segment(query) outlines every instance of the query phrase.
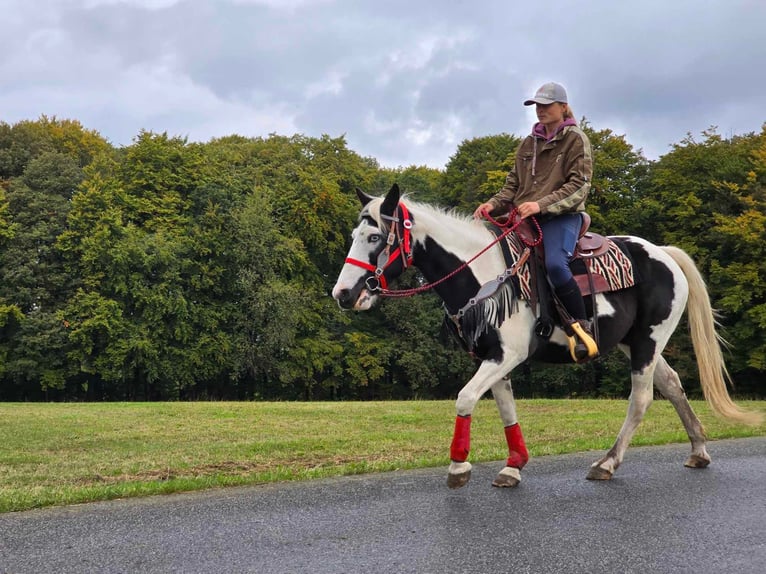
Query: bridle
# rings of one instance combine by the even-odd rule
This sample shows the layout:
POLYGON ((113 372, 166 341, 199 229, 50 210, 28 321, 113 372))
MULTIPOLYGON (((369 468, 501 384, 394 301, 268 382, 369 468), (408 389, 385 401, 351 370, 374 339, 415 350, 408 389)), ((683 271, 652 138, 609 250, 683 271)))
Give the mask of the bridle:
MULTIPOLYGON (((371 293, 377 292, 382 297, 406 297, 427 291, 448 280, 466 268, 475 260, 518 228, 525 221, 518 217, 518 211, 514 206, 506 222, 499 222, 492 218, 487 212, 483 212, 483 217, 494 226, 505 229, 491 242, 471 258, 443 277, 431 283, 424 284, 417 288, 398 290, 389 290, 384 272, 392 263, 401 257, 404 270, 412 264, 412 254, 411 229, 413 225, 413 221, 406 206, 400 202, 397 207, 398 216, 388 216, 381 214, 381 219, 391 222, 386 246, 378 256, 377 266, 347 256, 345 262, 375 273, 373 277, 368 277, 364 284, 371 293), (394 247, 398 240, 398 245, 394 247)), ((537 230, 537 239, 531 243, 521 238, 529 249, 542 243, 542 230, 535 217, 529 218, 537 230)), ((526 261, 526 257, 509 271, 513 274, 526 261)))
POLYGON ((383 294, 388 292, 387 280, 384 274, 386 269, 398 259, 401 258, 404 269, 412 264, 412 252, 411 229, 413 225, 412 219, 406 206, 400 202, 397 207, 397 215, 388 216, 381 214, 381 219, 391 222, 385 248, 379 253, 376 266, 367 262, 348 257, 344 262, 352 264, 374 273, 373 277, 368 277, 365 282, 367 289, 371 292, 379 291, 383 294))

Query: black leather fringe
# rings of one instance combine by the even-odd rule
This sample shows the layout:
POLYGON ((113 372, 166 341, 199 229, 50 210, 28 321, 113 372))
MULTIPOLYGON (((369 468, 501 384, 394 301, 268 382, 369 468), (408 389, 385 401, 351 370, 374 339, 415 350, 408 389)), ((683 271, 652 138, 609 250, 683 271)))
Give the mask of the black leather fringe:
POLYGON ((474 347, 479 338, 491 328, 499 328, 505 320, 518 310, 518 300, 511 280, 502 285, 493 295, 477 303, 466 310, 460 321, 460 328, 464 341, 470 349, 474 347))

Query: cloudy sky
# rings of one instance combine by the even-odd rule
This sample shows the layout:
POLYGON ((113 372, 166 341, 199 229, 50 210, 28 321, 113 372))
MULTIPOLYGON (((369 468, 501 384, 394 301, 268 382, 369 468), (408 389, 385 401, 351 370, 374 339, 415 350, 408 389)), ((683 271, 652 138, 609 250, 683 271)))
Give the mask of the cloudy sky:
POLYGON ((501 0, 0 0, 0 121, 11 123, 44 115, 78 120, 116 145, 129 145, 142 128, 199 141, 232 134, 254 137, 271 134, 345 137, 351 149, 388 167, 419 165, 443 168, 462 140, 505 132, 520 135, 528 134, 535 115, 521 104, 541 84, 552 79, 566 85, 576 116, 585 116, 595 129, 611 129, 654 160, 684 138, 715 125, 724 137, 759 131, 766 118, 766 1, 760 0, 591 0, 528 2, 501 0))

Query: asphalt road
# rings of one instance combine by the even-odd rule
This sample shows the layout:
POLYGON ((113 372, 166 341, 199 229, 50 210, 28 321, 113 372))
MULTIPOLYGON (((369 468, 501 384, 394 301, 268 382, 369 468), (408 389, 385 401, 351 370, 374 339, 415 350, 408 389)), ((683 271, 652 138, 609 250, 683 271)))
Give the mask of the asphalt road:
POLYGON ((629 449, 622 467, 611 482, 587 482, 584 477, 595 453, 531 459, 518 489, 492 489, 490 483, 503 463, 475 465, 470 485, 454 492, 446 488, 446 468, 244 488, 89 504, 0 515, 0 572, 7 573, 247 573, 554 573, 558 572, 651 573, 766 572, 766 438, 712 442, 708 447, 714 463, 703 471, 683 468, 688 445, 629 449))

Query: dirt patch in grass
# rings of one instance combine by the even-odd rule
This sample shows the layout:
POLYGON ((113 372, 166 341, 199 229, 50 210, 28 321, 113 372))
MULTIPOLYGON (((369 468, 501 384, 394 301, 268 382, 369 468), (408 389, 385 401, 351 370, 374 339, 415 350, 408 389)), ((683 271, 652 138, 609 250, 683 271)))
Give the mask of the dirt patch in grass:
POLYGON ((303 457, 292 459, 281 459, 269 462, 224 461, 185 467, 157 469, 114 475, 98 475, 87 477, 83 477, 72 482, 81 486, 100 484, 114 484, 132 482, 167 481, 175 479, 192 478, 201 478, 219 475, 234 476, 246 476, 271 473, 281 469, 289 469, 295 473, 347 465, 368 464, 373 465, 393 462, 398 459, 392 456, 372 457, 366 456, 335 456, 313 459, 303 457))

